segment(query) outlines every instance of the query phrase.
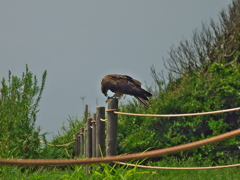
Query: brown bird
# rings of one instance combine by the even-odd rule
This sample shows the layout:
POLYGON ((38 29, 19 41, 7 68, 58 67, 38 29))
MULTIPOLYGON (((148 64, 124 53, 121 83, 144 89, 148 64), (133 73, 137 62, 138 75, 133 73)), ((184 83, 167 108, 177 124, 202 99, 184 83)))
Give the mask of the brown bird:
POLYGON ((140 103, 144 105, 145 108, 149 108, 150 106, 151 105, 147 102, 149 97, 153 95, 149 92, 141 88, 141 82, 132 78, 129 76, 125 75, 109 74, 110 75, 106 75, 102 80, 101 85, 101 90, 104 95, 107 96, 107 91, 110 90, 114 93, 115 93, 112 97, 108 97, 108 99, 111 98, 119 98, 124 94, 131 95, 135 97, 140 103))

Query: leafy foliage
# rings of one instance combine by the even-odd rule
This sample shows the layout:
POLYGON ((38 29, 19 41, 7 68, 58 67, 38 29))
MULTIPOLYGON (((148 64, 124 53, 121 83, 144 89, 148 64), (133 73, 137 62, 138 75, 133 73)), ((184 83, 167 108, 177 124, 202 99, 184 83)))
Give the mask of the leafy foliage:
POLYGON ((36 129, 35 124, 36 119, 38 110, 39 103, 42 95, 45 83, 47 72, 44 72, 42 78, 42 83, 40 87, 37 84, 37 78, 28 70, 28 66, 26 64, 26 72, 22 74, 22 78, 18 78, 17 76, 12 76, 10 70, 9 73, 8 83, 4 77, 1 83, 2 86, 0 90, 0 117, 1 121, 0 132, 0 145, 1 157, 8 158, 12 157, 17 158, 30 158, 38 156, 38 150, 40 150, 40 144, 39 140, 40 136, 40 128, 36 129))
MULTIPOLYGON (((211 111, 231 108, 240 106, 240 32, 240 0, 236 0, 228 7, 228 12, 222 11, 220 15, 220 24, 211 21, 211 28, 203 25, 202 31, 194 31, 192 44, 188 41, 182 41, 177 49, 171 48, 168 67, 171 72, 178 74, 175 78, 170 72, 167 81, 162 74, 156 72, 153 66, 151 70, 156 86, 147 88, 155 95, 150 99, 151 109, 143 109, 136 100, 130 101, 127 105, 121 104, 120 111, 150 114, 176 114, 211 111)), ((37 79, 26 67, 26 71, 21 78, 9 75, 8 83, 3 77, 0 100, 0 116, 1 122, 0 133, 0 145, 1 157, 8 158, 72 158, 74 151, 73 144, 68 146, 49 146, 40 144, 40 128, 36 129, 35 124, 38 105, 43 91, 46 77, 46 70, 43 74, 41 88, 37 84, 37 79)), ((199 140, 227 132, 240 127, 240 112, 236 112, 190 117, 171 117, 160 118, 125 116, 119 115, 118 150, 120 154, 127 153, 142 152, 146 150, 163 148, 199 140)), ((238 175, 237 168, 210 171, 170 171, 140 170, 134 167, 116 165, 112 167, 107 164, 92 166, 91 176, 86 175, 86 170, 84 166, 76 166, 65 168, 22 168, 1 166, 0 171, 4 178, 19 178, 40 179, 44 178, 49 179, 144 179, 157 179, 161 174, 161 179, 188 179, 192 177, 219 179, 237 179, 238 175)), ((239 136, 220 143, 209 145, 193 150, 179 153, 171 157, 163 157, 162 161, 156 162, 157 166, 201 166, 204 161, 206 166, 238 163, 239 154, 239 136)), ((83 123, 76 118, 69 117, 69 127, 63 125, 61 132, 53 138, 51 144, 57 145, 68 143, 73 140, 83 123)), ((148 165, 154 165, 151 161, 147 161, 148 165)), ((42 138, 46 142, 43 133, 42 138)))
MULTIPOLYGON (((150 90, 155 96, 150 100, 151 108, 146 110, 140 107, 134 100, 128 104, 121 106, 121 111, 128 112, 150 114, 180 114, 198 112, 203 112, 240 107, 240 63, 240 58, 239 54, 240 48, 240 27, 239 22, 240 0, 234 2, 228 7, 228 12, 222 11, 220 14, 220 24, 211 22, 212 31, 204 24, 202 31, 195 31, 192 46, 189 41, 181 42, 178 49, 171 49, 168 63, 170 71, 167 82, 162 74, 156 72, 153 66, 151 69, 152 75, 157 85, 150 90), (171 72, 179 74, 175 78, 171 72), (204 49, 200 51, 202 45, 204 49)), ((227 113, 190 117, 153 118, 147 117, 119 116, 119 153, 126 153, 141 152, 147 149, 158 149, 195 141, 203 139, 230 131, 240 127, 240 119, 239 112, 231 112, 227 113)), ((192 156, 197 160, 206 157, 212 160, 225 156, 239 156, 239 138, 237 137, 229 140, 212 145, 208 145, 195 150, 177 154, 178 157, 192 156)))

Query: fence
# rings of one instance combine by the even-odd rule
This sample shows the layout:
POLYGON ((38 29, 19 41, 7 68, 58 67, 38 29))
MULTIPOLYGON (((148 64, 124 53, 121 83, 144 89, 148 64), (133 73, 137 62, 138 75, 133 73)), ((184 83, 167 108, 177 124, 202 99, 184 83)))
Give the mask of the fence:
POLYGON ((109 99, 108 104, 108 108, 107 112, 108 118, 107 120, 104 119, 105 117, 105 108, 104 106, 100 106, 96 107, 96 113, 92 113, 92 117, 86 117, 86 123, 82 129, 77 133, 76 132, 75 145, 75 157, 83 157, 81 156, 88 158, 94 157, 113 156, 117 155, 117 121, 118 115, 113 112, 116 111, 118 107, 118 100, 116 99, 109 99), (107 121, 107 127, 106 127, 105 123, 107 121), (105 132, 105 127, 108 130, 106 131, 105 132))
MULTIPOLYGON (((139 114, 133 114, 127 113, 117 112, 118 106, 118 99, 109 99, 108 104, 108 108, 106 111, 108 115, 106 132, 105 129, 105 107, 102 106, 96 107, 96 113, 92 113, 92 117, 85 116, 87 120, 86 123, 76 135, 75 142, 75 157, 87 157, 84 159, 70 159, 66 160, 58 159, 8 159, 0 159, 0 164, 15 165, 42 166, 61 166, 81 164, 85 164, 102 163, 110 162, 121 163, 118 161, 126 161, 135 159, 135 160, 155 157, 178 152, 188 150, 227 139, 235 136, 240 135, 240 129, 206 139, 190 143, 167 148, 150 151, 142 153, 138 153, 125 155, 117 156, 117 122, 118 114, 132 115, 139 116, 155 116, 162 117, 191 115, 194 116, 199 115, 220 113, 240 110, 240 108, 235 108, 226 110, 209 112, 203 113, 198 113, 174 115, 161 115, 139 114)), ((239 166, 240 164, 235 165, 231 165, 226 167, 232 167, 239 166)), ((137 166, 141 167, 140 165, 137 166)))
POLYGON ((180 114, 140 114, 130 113, 118 112, 118 99, 109 99, 108 104, 108 108, 106 111, 108 114, 108 119, 104 119, 105 117, 105 107, 99 105, 96 109, 96 113, 93 113, 92 118, 87 118, 87 122, 85 126, 84 131, 79 132, 76 134, 75 145, 76 148, 75 153, 75 157, 84 157, 89 158, 94 157, 113 156, 117 155, 117 122, 118 114, 124 115, 139 116, 162 117, 172 117, 193 116, 197 116, 201 115, 214 114, 228 112, 240 110, 240 108, 235 108, 223 110, 207 112, 196 113, 180 114), (107 120, 106 137, 105 136, 105 124, 107 120), (104 145, 106 141, 106 146, 104 145))

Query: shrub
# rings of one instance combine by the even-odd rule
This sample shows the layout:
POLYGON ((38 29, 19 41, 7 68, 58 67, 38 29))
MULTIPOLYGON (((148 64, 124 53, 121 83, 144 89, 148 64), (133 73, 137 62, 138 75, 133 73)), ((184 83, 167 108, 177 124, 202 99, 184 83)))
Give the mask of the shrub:
POLYGON ((26 72, 22 74, 22 77, 12 76, 9 70, 9 76, 7 81, 3 77, 1 84, 2 86, 0 90, 0 117, 1 121, 0 132, 0 145, 1 157, 6 158, 27 158, 36 157, 38 153, 37 152, 40 147, 39 136, 40 138, 40 128, 35 128, 35 123, 37 115, 39 103, 42 95, 45 83, 47 73, 45 70, 42 76, 42 82, 40 88, 37 83, 37 78, 29 70, 26 64, 26 72))

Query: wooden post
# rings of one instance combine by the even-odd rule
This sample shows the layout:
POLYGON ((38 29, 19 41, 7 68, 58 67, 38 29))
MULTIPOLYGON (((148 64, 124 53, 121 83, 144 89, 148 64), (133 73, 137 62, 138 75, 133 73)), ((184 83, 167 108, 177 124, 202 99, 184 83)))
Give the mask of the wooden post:
POLYGON ((91 124, 92 118, 87 118, 86 131, 86 158, 91 158, 92 156, 92 131, 91 124))
POLYGON ((103 106, 97 106, 96 109, 96 157, 106 156, 105 155, 105 122, 101 121, 100 118, 104 119, 105 117, 105 107, 103 106))
POLYGON ((85 114, 84 125, 87 121, 88 115, 88 105, 86 103, 85 108, 85 114))
POLYGON ((86 157, 87 151, 86 153, 87 149, 86 143, 87 135, 87 127, 85 123, 84 126, 84 155, 85 159, 86 157))
POLYGON ((117 125, 118 115, 114 113, 115 112, 111 109, 118 109, 118 99, 109 99, 108 102, 108 109, 111 111, 107 111, 108 115, 107 127, 107 131, 106 148, 106 156, 113 156, 117 155, 117 125))
POLYGON ((80 156, 83 156, 84 154, 84 128, 81 128, 80 133, 80 156))
POLYGON ((92 116, 92 122, 91 120, 92 126, 92 157, 96 157, 96 113, 93 113, 92 116))
POLYGON ((75 157, 78 157, 80 154, 80 132, 78 132, 77 134, 76 132, 75 139, 75 157))

